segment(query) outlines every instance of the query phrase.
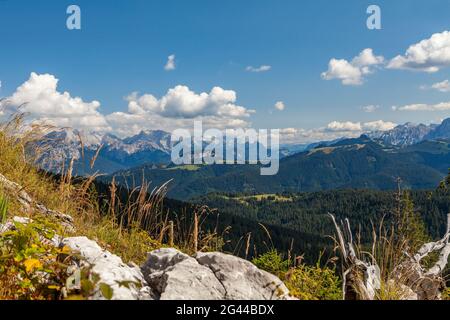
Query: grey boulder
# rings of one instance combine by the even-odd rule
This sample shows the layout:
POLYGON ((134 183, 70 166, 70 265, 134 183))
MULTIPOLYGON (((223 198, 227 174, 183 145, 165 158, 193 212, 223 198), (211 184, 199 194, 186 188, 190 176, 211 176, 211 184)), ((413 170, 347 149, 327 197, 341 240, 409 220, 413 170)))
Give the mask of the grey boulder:
POLYGON ((290 299, 289 291, 281 280, 275 276, 259 269, 251 263, 237 257, 221 253, 197 253, 194 258, 171 248, 156 250, 148 254, 148 258, 142 269, 145 278, 152 290, 158 294, 158 298, 164 300, 267 300, 290 299))
POLYGON ((121 258, 105 250, 101 249, 97 243, 85 237, 73 237, 63 239, 62 244, 69 247, 72 251, 77 252, 81 256, 80 265, 73 268, 74 279, 77 280, 76 273, 80 271, 80 268, 86 267, 90 268, 91 273, 95 274, 98 279, 95 283, 95 290, 89 298, 93 300, 102 300, 106 299, 117 300, 148 300, 153 298, 153 293, 147 286, 139 267, 130 266, 124 263, 121 258), (105 296, 101 289, 105 285, 110 288, 111 297, 105 296))

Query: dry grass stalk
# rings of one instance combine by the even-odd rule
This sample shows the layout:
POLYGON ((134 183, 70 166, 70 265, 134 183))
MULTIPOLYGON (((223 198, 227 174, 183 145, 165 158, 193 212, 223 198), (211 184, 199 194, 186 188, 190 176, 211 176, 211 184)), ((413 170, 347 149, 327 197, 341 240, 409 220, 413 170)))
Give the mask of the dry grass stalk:
MULTIPOLYGON (((216 212, 206 207, 196 208, 196 215, 187 212, 171 213, 164 209, 164 201, 170 181, 152 190, 143 178, 139 186, 124 192, 124 187, 118 187, 115 177, 111 182, 108 194, 100 205, 95 181, 99 174, 95 173, 87 177, 79 178, 73 177, 76 159, 64 159, 58 164, 61 168, 56 168, 60 175, 58 182, 52 174, 45 174, 34 165, 54 144, 54 138, 47 138, 46 134, 55 128, 46 125, 25 123, 25 114, 18 113, 11 116, 10 120, 0 125, 0 170, 7 178, 20 184, 35 199, 49 208, 69 214, 74 218, 77 231, 76 235, 84 235, 96 240, 102 245, 127 260, 131 259, 139 263, 146 256, 146 252, 159 247, 164 243, 177 247, 188 253, 195 251, 220 250, 223 245, 223 237, 230 228, 226 228, 220 236, 216 229, 209 231, 204 226, 206 219, 216 212)), ((11 201, 11 213, 20 214, 20 204, 11 201)), ((94 165, 100 152, 99 148, 90 163, 94 165)), ((84 149, 84 142, 79 135, 81 149, 84 149)))
POLYGON ((104 145, 102 143, 97 149, 95 154, 90 161, 90 169, 93 169, 96 161, 100 153, 100 152, 104 145))
POLYGON ((193 238, 193 246, 194 252, 197 252, 198 250, 198 231, 199 233, 198 226, 198 216, 196 211, 194 214, 194 229, 192 234, 193 238))
POLYGON ((174 225, 173 221, 169 221, 169 246, 173 247, 174 245, 174 225))
POLYGON ((251 232, 249 232, 247 236, 246 246, 245 251, 245 259, 247 259, 249 254, 250 245, 251 237, 251 232))

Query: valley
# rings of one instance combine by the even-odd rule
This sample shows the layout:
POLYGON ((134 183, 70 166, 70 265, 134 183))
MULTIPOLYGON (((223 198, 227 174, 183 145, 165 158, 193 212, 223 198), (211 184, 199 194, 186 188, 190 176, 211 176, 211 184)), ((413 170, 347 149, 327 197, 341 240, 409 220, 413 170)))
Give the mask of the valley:
MULTIPOLYGON (((402 125, 382 134, 374 132, 355 138, 346 138, 303 145, 285 145, 280 149, 281 156, 279 173, 274 176, 261 176, 259 165, 200 165, 196 164, 178 165, 170 164, 170 135, 162 131, 144 131, 135 136, 123 139, 110 135, 90 135, 86 142, 81 132, 61 131, 45 136, 52 147, 45 155, 46 160, 52 159, 56 161, 66 159, 62 166, 70 166, 67 159, 74 158, 74 172, 81 176, 88 176, 95 172, 104 174, 96 179, 100 204, 108 201, 109 185, 113 179, 120 187, 121 200, 125 202, 129 191, 141 187, 143 182, 150 183, 150 190, 169 182, 164 206, 173 219, 184 215, 186 220, 192 219, 192 214, 199 206, 208 205, 215 213, 205 217, 204 226, 207 230, 215 230, 224 236, 225 250, 243 257, 253 257, 273 247, 280 252, 292 251, 313 264, 319 257, 319 253, 331 252, 332 242, 328 236, 334 233, 327 213, 333 213, 339 219, 350 218, 364 243, 370 240, 372 223, 390 216, 395 208, 395 193, 399 184, 405 190, 410 190, 415 209, 423 218, 432 237, 438 237, 443 231, 445 216, 450 210, 449 197, 432 193, 448 172, 450 160, 449 120, 445 120, 442 124, 429 126, 408 124, 402 125), (249 241, 251 249, 244 245, 244 241, 249 241)), ((49 170, 47 162, 42 168, 49 170)))

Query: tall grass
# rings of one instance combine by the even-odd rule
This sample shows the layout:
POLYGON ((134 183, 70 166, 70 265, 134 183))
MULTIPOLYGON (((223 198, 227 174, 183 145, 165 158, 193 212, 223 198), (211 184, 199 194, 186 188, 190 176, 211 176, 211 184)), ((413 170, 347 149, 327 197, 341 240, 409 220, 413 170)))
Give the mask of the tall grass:
POLYGON ((0 195, 0 223, 2 224, 6 222, 8 209, 9 202, 8 199, 1 194, 0 195))
MULTIPOLYGON (((204 230, 204 220, 214 212, 205 207, 199 207, 192 215, 186 212, 170 213, 163 208, 169 182, 158 187, 152 187, 143 179, 138 187, 134 187, 124 193, 124 186, 117 186, 115 180, 111 182, 105 203, 99 203, 99 194, 94 181, 100 175, 96 173, 88 177, 79 178, 73 176, 75 159, 65 159, 62 163, 57 176, 43 171, 36 167, 36 162, 48 149, 50 144, 46 143, 45 135, 55 128, 49 126, 27 123, 25 113, 16 112, 5 122, 0 125, 0 173, 20 185, 37 201, 52 209, 69 214, 74 218, 76 233, 71 235, 85 235, 97 241, 106 248, 119 255, 126 261, 142 262, 146 257, 147 252, 167 245, 174 246, 188 253, 200 251, 221 249, 224 243, 216 228, 212 230, 204 230)), ((11 215, 33 215, 29 212, 21 212, 21 207, 13 195, 9 195, 11 200, 11 215)), ((89 163, 92 169, 100 153, 100 147, 89 163)), ((80 136, 80 146, 82 150, 84 145, 80 136)))

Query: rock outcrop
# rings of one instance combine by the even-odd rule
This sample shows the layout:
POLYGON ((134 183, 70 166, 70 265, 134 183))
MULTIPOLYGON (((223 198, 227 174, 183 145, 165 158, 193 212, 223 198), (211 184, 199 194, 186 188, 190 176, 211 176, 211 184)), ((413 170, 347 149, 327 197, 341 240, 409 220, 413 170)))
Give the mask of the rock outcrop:
POLYGON ((153 299, 153 295, 152 291, 147 285, 138 266, 131 266, 124 263, 121 258, 103 249, 95 242, 85 237, 73 237, 63 239, 61 245, 69 247, 74 252, 78 253, 81 257, 78 263, 70 268, 68 272, 72 274, 73 284, 75 287, 79 285, 78 277, 82 268, 90 268, 90 272, 96 276, 95 287, 90 298, 94 300, 101 300, 106 298, 116 300, 146 300, 153 299), (104 284, 110 289, 111 297, 105 297, 101 289, 104 284))
POLYGON ((277 300, 289 298, 289 291, 282 281, 274 275, 259 269, 249 261, 230 255, 218 252, 208 253, 204 253, 198 252, 195 257, 198 263, 203 266, 208 267, 215 275, 219 281, 224 287, 226 292, 224 298, 231 300, 277 300))
POLYGON ((84 237, 65 238, 62 243, 81 255, 83 261, 70 271, 74 274, 82 268, 90 266, 92 272, 98 276, 96 287, 90 298, 96 300, 105 298, 101 288, 102 283, 111 288, 112 295, 108 298, 115 300, 147 300, 151 299, 160 300, 268 300, 291 299, 288 290, 281 280, 273 275, 259 269, 251 263, 231 255, 216 252, 212 253, 197 253, 193 258, 172 248, 159 249, 149 253, 147 260, 141 268, 123 263, 120 258, 101 248, 94 242, 84 237))
MULTIPOLYGON (((50 241, 42 237, 42 241, 60 248, 67 247, 75 258, 71 259, 72 263, 66 271, 69 276, 65 291, 81 290, 81 278, 82 270, 88 270, 89 279, 94 286, 88 298, 94 300, 103 300, 107 299, 116 300, 283 300, 292 299, 289 295, 289 291, 282 281, 274 275, 259 269, 250 262, 234 256, 218 252, 198 253, 194 256, 187 255, 173 248, 163 248, 148 253, 147 260, 141 267, 131 263, 126 265, 121 258, 100 247, 96 242, 84 237, 71 237, 62 239, 56 234, 50 241), (105 285, 109 294, 105 294, 105 285)), ((32 222, 30 218, 14 217, 12 220, 0 225, 0 235, 5 232, 15 230, 16 223, 25 224, 32 222)))
POLYGON ((15 197, 19 201, 23 208, 24 212, 30 213, 33 212, 37 212, 45 216, 48 216, 57 219, 64 228, 68 231, 73 232, 75 229, 73 225, 73 218, 69 215, 56 211, 47 208, 43 205, 39 203, 34 201, 30 195, 25 191, 23 187, 16 183, 9 180, 4 176, 0 173, 0 184, 5 190, 8 193, 15 197))
POLYGON ((154 251, 148 254, 148 258, 142 269, 144 276, 151 288, 158 294, 158 298, 164 300, 182 299, 197 300, 270 300, 289 299, 289 291, 281 280, 273 275, 259 269, 251 263, 237 257, 217 252, 205 253, 197 253, 193 258, 174 249, 169 248, 154 251))
POLYGON ((201 265, 193 258, 174 249, 159 249, 148 254, 148 258, 142 269, 144 276, 148 283, 158 294, 158 299, 165 300, 194 300, 217 299, 222 299, 226 293, 225 289, 210 269, 201 265))
MULTIPOLYGON (((68 247, 74 257, 67 271, 69 276, 65 291, 81 290, 82 275, 87 276, 93 287, 89 294, 89 299, 98 300, 108 299, 117 300, 226 300, 261 300, 290 299, 289 291, 281 280, 273 275, 259 269, 250 262, 231 255, 217 252, 205 253, 200 252, 192 257, 172 248, 164 248, 148 253, 147 260, 142 267, 132 264, 125 264, 121 258, 102 248, 95 242, 85 237, 70 237, 62 239, 59 235, 55 235, 51 240, 42 237, 41 241, 59 248, 68 247)), ((72 218, 65 214, 51 210, 33 200, 20 185, 10 181, 0 174, 0 183, 8 193, 16 197, 23 207, 24 212, 37 211, 41 214, 55 218, 65 227, 75 231, 72 218)), ((0 236, 5 232, 16 229, 17 224, 25 224, 32 223, 34 219, 23 217, 15 217, 0 225, 0 236)))

